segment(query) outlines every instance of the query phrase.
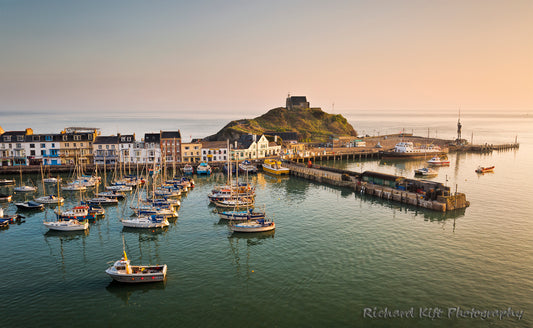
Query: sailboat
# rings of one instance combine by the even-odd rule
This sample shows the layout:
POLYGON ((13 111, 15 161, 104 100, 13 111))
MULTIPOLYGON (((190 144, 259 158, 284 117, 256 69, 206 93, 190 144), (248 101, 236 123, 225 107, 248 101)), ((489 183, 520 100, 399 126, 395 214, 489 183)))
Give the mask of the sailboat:
POLYGON ((36 191, 37 188, 32 186, 23 185, 22 182, 22 166, 20 166, 20 184, 19 186, 14 188, 13 190, 16 192, 32 192, 36 191))
MULTIPOLYGON (((71 216, 67 210, 67 215, 63 216, 61 212, 61 206, 58 202, 58 208, 55 212, 58 219, 55 221, 43 221, 43 225, 47 228, 51 230, 64 231, 77 231, 84 230, 88 229, 89 225, 87 220, 80 221, 81 216, 71 216)), ((59 190, 59 184, 58 186, 58 192, 59 190)))
POLYGON ((271 231, 275 229, 275 224, 273 220, 268 220, 264 219, 252 220, 245 222, 227 225, 232 232, 242 232, 251 233, 271 231))
POLYGON ((46 193, 42 164, 41 166, 41 174, 42 182, 43 196, 34 199, 36 202, 46 204, 55 204, 62 203, 64 202, 64 198, 62 197, 51 194, 52 195, 45 195, 46 193))

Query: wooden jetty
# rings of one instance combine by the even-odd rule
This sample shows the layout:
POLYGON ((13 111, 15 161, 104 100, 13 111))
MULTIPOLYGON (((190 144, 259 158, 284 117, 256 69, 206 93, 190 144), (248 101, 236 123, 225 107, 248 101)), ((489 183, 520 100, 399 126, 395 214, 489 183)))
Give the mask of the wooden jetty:
POLYGON ((441 212, 451 211, 468 207, 470 203, 466 199, 466 194, 456 192, 453 194, 450 193, 450 187, 445 186, 437 182, 405 178, 400 176, 397 176, 368 171, 361 173, 324 167, 314 167, 310 168, 298 163, 293 162, 283 164, 290 168, 291 175, 322 183, 326 183, 331 185, 349 188, 355 191, 380 198, 420 207, 441 212))

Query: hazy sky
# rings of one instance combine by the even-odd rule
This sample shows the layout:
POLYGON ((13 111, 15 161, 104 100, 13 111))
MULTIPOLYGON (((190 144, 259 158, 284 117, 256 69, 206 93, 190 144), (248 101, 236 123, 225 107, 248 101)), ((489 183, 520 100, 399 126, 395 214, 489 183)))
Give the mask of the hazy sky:
POLYGON ((533 1, 404 0, 244 1, 142 1, 0 0, 0 112, 127 112, 155 111, 161 113, 170 111, 190 114, 243 113, 246 118, 283 105, 287 94, 306 95, 313 105, 330 112, 347 113, 353 110, 405 109, 444 110, 531 110, 533 106, 533 1))

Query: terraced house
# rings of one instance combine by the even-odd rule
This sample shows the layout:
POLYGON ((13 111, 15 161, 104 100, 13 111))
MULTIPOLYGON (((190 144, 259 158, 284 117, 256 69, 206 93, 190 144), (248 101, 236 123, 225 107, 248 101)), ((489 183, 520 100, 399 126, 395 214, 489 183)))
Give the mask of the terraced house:
POLYGON ((77 163, 86 164, 94 162, 92 150, 93 152, 92 144, 97 136, 100 134, 99 129, 95 128, 69 127, 61 132, 60 149, 60 156, 63 164, 75 164, 77 163))

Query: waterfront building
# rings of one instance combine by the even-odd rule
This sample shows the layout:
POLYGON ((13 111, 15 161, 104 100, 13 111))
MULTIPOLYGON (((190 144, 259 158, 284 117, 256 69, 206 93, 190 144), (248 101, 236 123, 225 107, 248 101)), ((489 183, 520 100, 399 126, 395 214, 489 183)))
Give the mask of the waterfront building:
POLYGON ((119 162, 125 164, 129 164, 134 163, 135 158, 134 154, 135 144, 135 133, 129 135, 124 135, 118 134, 119 152, 119 162))
POLYGON ((33 130, 30 128, 28 128, 23 131, 4 131, 0 137, 0 166, 29 165, 29 161, 28 157, 30 153, 29 144, 26 143, 27 136, 33 135, 33 130))
POLYGON ((286 107, 288 110, 292 110, 297 108, 300 109, 306 109, 310 108, 310 104, 307 100, 305 96, 290 96, 290 94, 289 94, 286 100, 286 107))
MULTIPOLYGON (((144 151, 141 151, 140 148, 136 148, 136 154, 142 155, 139 157, 145 159, 144 163, 155 164, 153 163, 160 164, 161 162, 161 154, 160 137, 160 133, 145 133, 143 143, 144 141, 143 147, 144 145, 144 151)), ((137 147, 141 144, 136 144, 137 147)))
POLYGON ((63 164, 72 164, 79 163, 84 164, 93 163, 93 151, 92 144, 94 140, 100 133, 99 129, 97 128, 69 127, 62 131, 61 130, 60 151, 60 156, 63 164))
POLYGON ((29 143, 29 154, 30 164, 39 165, 61 165, 60 151, 61 135, 59 134, 43 134, 35 135, 27 136, 26 135, 26 139, 31 139, 26 143, 29 143))
POLYGON ((181 161, 181 134, 179 130, 177 131, 160 131, 160 141, 161 153, 164 158, 165 163, 176 163, 181 161))
POLYGON ((119 162, 119 139, 120 135, 115 136, 97 136, 92 144, 93 152, 94 164, 100 164, 113 165, 119 162))
POLYGON ((181 143, 181 156, 182 154, 181 162, 185 162, 189 163, 193 162, 197 163, 201 161, 202 155, 202 143, 200 142, 191 142, 189 143, 181 143))
POLYGON ((205 162, 218 161, 228 161, 228 143, 225 141, 201 141, 201 161, 205 162))
POLYGON ((265 135, 261 135, 258 139, 258 136, 254 134, 247 134, 242 136, 236 143, 235 148, 233 149, 231 154, 232 160, 259 159, 272 156, 276 156, 280 155, 281 151, 281 146, 276 143, 278 137, 274 136, 274 142, 270 142, 265 135))

